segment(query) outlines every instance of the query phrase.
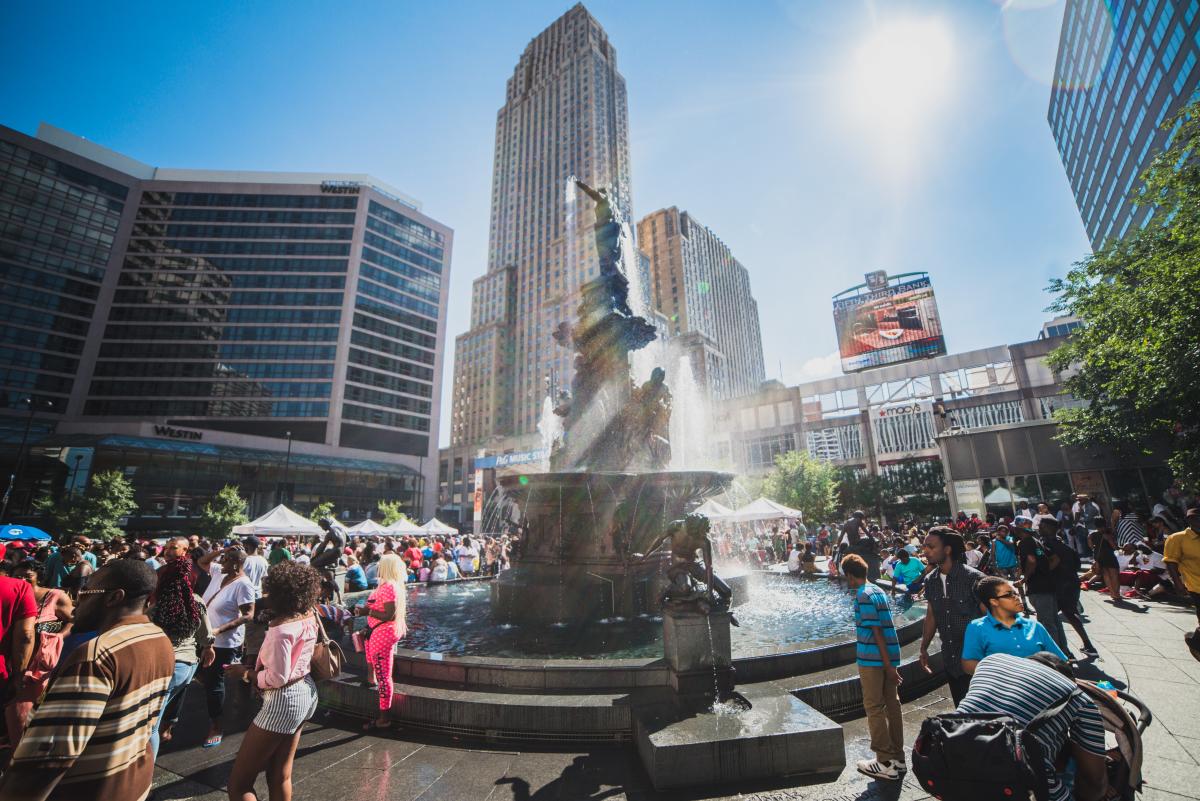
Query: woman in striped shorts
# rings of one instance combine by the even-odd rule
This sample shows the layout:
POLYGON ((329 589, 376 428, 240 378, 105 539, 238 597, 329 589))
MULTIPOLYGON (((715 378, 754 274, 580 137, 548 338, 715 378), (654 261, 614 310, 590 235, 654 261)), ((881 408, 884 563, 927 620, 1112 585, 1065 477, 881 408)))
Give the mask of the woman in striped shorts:
POLYGON ((233 766, 228 784, 229 797, 237 801, 253 801, 256 797, 253 786, 259 772, 265 769, 270 798, 274 801, 286 801, 291 798, 291 774, 293 762, 304 723, 314 715, 317 704, 317 688, 310 674, 310 664, 317 637, 319 623, 313 609, 319 597, 321 578, 317 570, 295 561, 283 561, 271 567, 263 582, 263 602, 271 609, 271 620, 254 668, 244 665, 231 666, 226 675, 233 680, 240 678, 262 694, 263 706, 246 733, 233 766))

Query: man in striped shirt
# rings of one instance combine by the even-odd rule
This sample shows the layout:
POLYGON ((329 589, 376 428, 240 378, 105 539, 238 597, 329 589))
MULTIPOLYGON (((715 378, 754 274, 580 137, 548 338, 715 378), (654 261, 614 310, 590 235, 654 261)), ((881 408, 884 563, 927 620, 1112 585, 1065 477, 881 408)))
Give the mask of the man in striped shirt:
POLYGON ((1048 654, 1035 654, 1027 659, 999 652, 985 657, 977 664, 966 696, 957 707, 958 713, 1008 715, 1024 728, 1041 712, 1057 705, 1069 693, 1074 693, 1066 706, 1032 734, 1043 746, 1049 780, 1049 801, 1069 801, 1072 797, 1081 801, 1097 801, 1107 795, 1105 734, 1101 716, 1093 702, 1077 689, 1073 681, 1047 665, 1065 666, 1063 662, 1048 654), (1076 760, 1074 792, 1064 783, 1055 763, 1058 756, 1065 750, 1076 760))
POLYGON ((841 570, 849 588, 855 592, 855 614, 857 638, 856 658, 872 749, 876 759, 858 761, 856 767, 859 772, 873 778, 897 781, 907 770, 904 759, 904 740, 901 704, 898 697, 900 650, 887 595, 877 586, 867 580, 868 566, 865 560, 856 553, 842 558, 841 570))
POLYGON ((11 766, 0 784, 0 797, 8 801, 143 801, 150 791, 154 760, 147 746, 174 671, 174 655, 169 639, 143 613, 145 604, 157 581, 153 570, 140 559, 114 559, 95 572, 85 590, 80 591, 74 622, 79 631, 97 630, 99 635, 67 655, 14 753, 11 766))

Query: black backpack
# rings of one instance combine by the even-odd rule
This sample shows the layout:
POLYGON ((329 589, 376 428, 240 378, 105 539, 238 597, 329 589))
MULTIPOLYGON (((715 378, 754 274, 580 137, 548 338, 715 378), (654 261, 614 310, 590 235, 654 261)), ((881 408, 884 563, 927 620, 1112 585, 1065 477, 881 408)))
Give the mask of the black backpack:
POLYGON ((924 721, 912 752, 913 771, 924 791, 944 801, 1025 801, 1031 793, 1039 801, 1048 801, 1049 781, 1044 750, 1041 744, 1032 734, 1065 708, 1077 691, 1073 689, 1060 701, 1038 715, 1024 728, 1012 717, 1000 714, 951 713, 933 716, 924 721))

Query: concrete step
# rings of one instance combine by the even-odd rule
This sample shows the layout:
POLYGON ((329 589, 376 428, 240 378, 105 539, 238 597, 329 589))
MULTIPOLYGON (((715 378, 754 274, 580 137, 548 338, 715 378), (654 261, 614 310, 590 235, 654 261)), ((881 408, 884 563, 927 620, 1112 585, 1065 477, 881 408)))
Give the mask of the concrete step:
MULTIPOLYGON (((601 693, 562 690, 549 693, 518 689, 464 689, 443 683, 427 682, 417 683, 395 682, 392 717, 403 726, 487 741, 523 741, 593 743, 616 743, 633 739, 632 697, 627 692, 601 693)), ((325 709, 363 719, 373 719, 378 713, 378 692, 347 675, 321 685, 320 702, 325 709)))

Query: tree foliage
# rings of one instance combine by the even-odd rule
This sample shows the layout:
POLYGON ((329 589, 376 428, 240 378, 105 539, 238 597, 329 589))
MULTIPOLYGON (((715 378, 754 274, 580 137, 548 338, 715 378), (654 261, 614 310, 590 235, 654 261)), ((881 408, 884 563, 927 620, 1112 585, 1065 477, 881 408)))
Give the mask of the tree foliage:
POLYGON ((240 495, 239 488, 234 485, 226 485, 201 509, 200 532, 203 536, 214 538, 224 538, 229 536, 234 527, 248 522, 246 500, 240 495))
POLYGON ((380 517, 380 524, 385 527, 389 527, 402 522, 412 523, 411 519, 402 511, 402 505, 400 501, 388 501, 380 500, 377 505, 377 511, 380 517))
POLYGON ((120 471, 112 470, 93 474, 82 496, 70 495, 58 501, 46 495, 34 504, 38 513, 49 517, 56 534, 83 535, 95 539, 106 540, 124 534, 118 522, 138 509, 133 487, 120 471))
POLYGON ((1112 240, 1074 266, 1063 279, 1052 281, 1049 290, 1057 296, 1051 310, 1078 316, 1084 324, 1047 358, 1052 369, 1069 374, 1063 385, 1072 396, 1087 402, 1084 407, 1056 410, 1060 440, 1073 445, 1110 447, 1129 453, 1149 451, 1158 441, 1168 443, 1170 467, 1192 488, 1200 484, 1200 392, 1196 391, 1193 374, 1200 360, 1200 163, 1193 154, 1200 142, 1200 104, 1193 104, 1167 125, 1175 131, 1170 143, 1143 174, 1137 214, 1152 203, 1160 210, 1152 223, 1120 240, 1112 240))
POLYGON ((826 521, 835 512, 837 487, 836 468, 830 463, 816 459, 804 452, 792 451, 776 457, 775 467, 766 477, 763 483, 763 493, 766 497, 803 512, 807 521, 826 521))
POLYGON ((319 522, 321 518, 334 516, 334 505, 332 501, 326 501, 316 504, 309 514, 309 519, 315 522, 319 522))

